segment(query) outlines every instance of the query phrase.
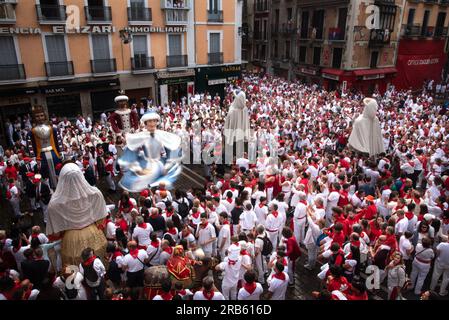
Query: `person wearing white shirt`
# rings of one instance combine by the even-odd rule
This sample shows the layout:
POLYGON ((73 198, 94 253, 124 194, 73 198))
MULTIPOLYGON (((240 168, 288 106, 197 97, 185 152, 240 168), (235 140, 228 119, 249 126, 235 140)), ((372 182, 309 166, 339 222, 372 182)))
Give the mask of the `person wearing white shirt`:
POLYGON ((420 295, 422 287, 429 271, 431 266, 431 263, 434 257, 434 252, 431 246, 431 239, 426 237, 422 239, 422 243, 418 243, 416 247, 415 255, 412 266, 412 271, 410 277, 411 282, 411 286, 414 290, 415 295, 420 295))
POLYGON ((82 274, 87 285, 90 287, 91 291, 90 299, 96 300, 97 295, 100 300, 102 300, 104 296, 104 290, 105 286, 104 277, 106 273, 106 269, 104 265, 100 259, 94 255, 94 252, 92 248, 85 248, 81 254, 81 259, 82 261, 79 266, 79 272, 82 274))
POLYGON ((275 251, 277 247, 279 238, 279 235, 282 230, 282 226, 284 225, 282 216, 281 215, 278 210, 279 209, 277 204, 276 203, 272 203, 270 207, 270 212, 268 213, 267 218, 265 224, 265 229, 270 240, 273 246, 273 251, 275 251))
POLYGON ((411 257, 414 248, 411 242, 411 240, 413 237, 413 233, 407 231, 400 237, 399 244, 399 251, 401 252, 404 262, 407 264, 411 257))
POLYGON ((200 290, 196 291, 193 297, 193 300, 203 300, 207 301, 216 300, 221 301, 226 300, 224 295, 220 292, 215 290, 213 277, 209 276, 208 276, 203 279, 203 286, 202 290, 200 290))
POLYGON ((285 300, 285 295, 288 287, 289 279, 288 274, 284 270, 284 266, 281 262, 277 262, 274 266, 274 273, 269 277, 267 281, 269 285, 267 299, 272 300, 285 300))
POLYGON ((222 282, 222 288, 223 294, 226 300, 236 300, 237 292, 237 285, 239 280, 239 276, 242 263, 242 258, 240 254, 240 246, 230 246, 229 251, 230 249, 229 255, 221 263, 216 266, 216 271, 224 271, 224 274, 222 282))
POLYGON ((305 235, 305 229, 307 213, 307 204, 306 200, 307 196, 304 192, 301 196, 300 194, 300 200, 296 207, 293 215, 293 219, 294 235, 298 243, 299 244, 303 243, 305 235))
POLYGON ((336 207, 338 203, 340 196, 339 190, 340 186, 337 184, 333 184, 335 189, 331 191, 328 197, 328 199, 326 209, 326 217, 327 223, 329 223, 330 225, 332 218, 332 208, 336 207))
POLYGON ((149 265, 154 266, 160 265, 160 257, 162 249, 161 248, 161 240, 157 237, 157 233, 156 232, 152 232, 150 236, 151 241, 147 248, 148 262, 149 265))
POLYGON ((265 225, 267 216, 268 214, 268 208, 266 205, 266 199, 265 197, 261 197, 259 204, 256 204, 255 209, 255 213, 259 224, 265 225))
POLYGON ((446 242, 440 242, 436 248, 436 254, 437 258, 435 260, 434 269, 432 277, 431 285, 430 286, 430 290, 435 290, 439 279, 443 276, 441 284, 439 293, 441 296, 445 296, 448 294, 449 276, 449 244, 446 239, 446 242))
POLYGON ((227 213, 223 212, 219 215, 220 228, 219 226, 219 230, 220 229, 218 237, 218 242, 217 244, 219 253, 222 258, 226 257, 226 253, 231 243, 231 233, 230 226, 227 213))
POLYGON ((128 244, 129 253, 123 258, 122 265, 122 270, 126 271, 127 281, 127 286, 132 288, 137 287, 142 287, 144 278, 144 269, 145 265, 148 261, 148 255, 146 251, 142 249, 138 249, 137 242, 131 240, 128 244))
POLYGON ((72 273, 73 271, 67 267, 61 276, 57 277, 52 286, 60 290, 64 295, 66 299, 71 300, 87 300, 87 293, 85 288, 82 283, 84 279, 83 275, 79 272, 72 273), (77 289, 77 294, 74 298, 70 298, 67 296, 66 289, 67 289, 66 284, 70 276, 74 285, 74 289, 77 289))
POLYGON ((239 291, 238 294, 238 299, 236 300, 260 300, 260 296, 261 296, 263 292, 263 288, 261 284, 256 282, 256 275, 254 271, 250 270, 244 274, 244 283, 242 287, 239 291))
POLYGON ((150 237, 151 232, 153 232, 153 228, 150 223, 145 223, 143 218, 142 216, 138 216, 137 218, 136 216, 136 227, 135 227, 133 232, 132 237, 135 241, 137 241, 139 248, 142 249, 146 250, 150 243, 151 242, 150 237))
POLYGON ((252 209, 252 203, 248 202, 244 204, 244 209, 242 213, 239 218, 239 232, 243 232, 248 233, 252 231, 256 226, 258 222, 257 217, 255 213, 252 209))
POLYGON ((206 257, 211 257, 213 252, 213 245, 216 239, 216 235, 215 228, 208 222, 208 218, 206 213, 202 213, 200 217, 201 217, 201 224, 197 225, 196 237, 198 240, 198 244, 203 250, 206 257))
POLYGON ((405 215, 404 211, 402 210, 398 210, 397 212, 396 210, 397 220, 395 224, 395 233, 397 237, 401 237, 404 232, 408 230, 409 221, 405 215))
POLYGON ((242 168, 242 167, 246 169, 247 170, 249 169, 249 165, 250 161, 249 161, 247 153, 245 151, 242 158, 238 158, 236 161, 236 166, 237 164, 238 168, 242 168))

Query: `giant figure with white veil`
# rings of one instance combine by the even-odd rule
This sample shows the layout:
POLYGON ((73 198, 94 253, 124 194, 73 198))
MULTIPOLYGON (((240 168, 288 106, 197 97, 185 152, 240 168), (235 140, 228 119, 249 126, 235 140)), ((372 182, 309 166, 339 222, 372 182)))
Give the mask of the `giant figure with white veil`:
POLYGON ((365 107, 362 115, 355 119, 352 127, 352 131, 348 141, 351 147, 360 152, 369 154, 371 157, 379 154, 385 152, 379 119, 376 116, 378 108, 377 100, 370 98, 365 98, 363 101, 365 107))
POLYGON ((227 116, 225 122, 224 133, 226 140, 226 144, 231 145, 235 142, 243 142, 249 140, 250 132, 250 123, 248 114, 248 110, 246 106, 246 97, 245 92, 241 91, 235 94, 235 98, 230 108, 227 116))
POLYGON ((90 185, 86 180, 82 171, 75 163, 67 163, 63 167, 60 173, 57 188, 50 201, 48 207, 48 222, 46 228, 47 234, 52 235, 58 235, 62 236, 61 251, 62 263, 69 265, 78 265, 81 261, 81 254, 84 249, 88 247, 92 248, 97 256, 101 258, 105 257, 107 241, 104 234, 97 226, 101 224, 106 216, 108 210, 103 195, 99 189, 90 185))

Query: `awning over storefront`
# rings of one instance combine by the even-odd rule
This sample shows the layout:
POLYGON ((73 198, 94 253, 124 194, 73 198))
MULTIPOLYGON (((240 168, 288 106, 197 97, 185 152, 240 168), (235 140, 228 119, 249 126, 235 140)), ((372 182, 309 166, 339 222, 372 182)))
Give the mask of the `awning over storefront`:
POLYGON ((440 81, 443 69, 447 59, 444 49, 445 43, 445 39, 439 40, 423 40, 404 39, 400 41, 398 52, 397 67, 399 76, 394 79, 393 83, 397 89, 416 89, 421 88, 425 80, 431 80, 440 81))
POLYGON ((391 68, 383 68, 373 69, 355 70, 353 71, 355 76, 368 76, 379 75, 384 74, 382 75, 388 74, 397 73, 397 69, 393 67, 389 67, 391 68))
POLYGON ((321 74, 323 78, 326 78, 332 80, 339 81, 341 76, 343 76, 345 72, 346 71, 339 69, 325 68, 321 70, 321 74))

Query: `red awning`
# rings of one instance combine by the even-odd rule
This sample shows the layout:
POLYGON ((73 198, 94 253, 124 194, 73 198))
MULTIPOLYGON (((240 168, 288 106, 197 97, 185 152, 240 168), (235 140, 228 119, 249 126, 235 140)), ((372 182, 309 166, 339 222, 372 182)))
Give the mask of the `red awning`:
POLYGON ((397 73, 397 69, 393 67, 388 68, 371 69, 359 70, 354 70, 354 75, 356 76, 375 75, 380 74, 384 74, 397 73))
POLYGON ((340 69, 325 68, 320 72, 327 74, 329 74, 339 76, 343 75, 345 71, 340 69))

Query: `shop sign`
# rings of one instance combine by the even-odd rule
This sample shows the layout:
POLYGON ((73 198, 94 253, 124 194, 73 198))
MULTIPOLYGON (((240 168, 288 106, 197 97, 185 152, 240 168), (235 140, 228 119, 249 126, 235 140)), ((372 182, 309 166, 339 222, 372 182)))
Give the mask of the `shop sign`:
POLYGON ((374 75, 367 75, 363 76, 363 80, 372 80, 385 78, 385 74, 376 74, 374 75))
POLYGON ((237 72, 241 72, 241 65, 235 65, 231 66, 225 66, 221 67, 221 71, 224 73, 237 72))
MULTIPOLYGON (((103 26, 105 25, 98 26, 92 25, 94 26, 82 26, 75 28, 67 28, 67 26, 52 26, 52 32, 56 34, 111 34, 117 32, 117 26, 103 26)), ((167 26, 163 27, 149 26, 140 27, 142 26, 135 27, 129 26, 124 28, 124 29, 130 33, 183 33, 187 32, 187 27, 175 27, 167 26)), ((0 27, 0 34, 10 34, 31 35, 35 35, 42 34, 41 28, 27 27, 0 27)))
POLYGON ((317 70, 303 67, 301 67, 300 69, 299 67, 299 72, 305 74, 316 76, 317 74, 317 70))
POLYGON ((322 77, 325 78, 337 81, 339 81, 339 76, 330 74, 322 73, 322 77))
POLYGON ((179 72, 159 72, 157 73, 157 77, 160 79, 166 79, 173 78, 186 77, 195 76, 195 70, 191 69, 188 70, 179 72))
POLYGON ((229 81, 226 79, 217 79, 213 80, 209 80, 208 83, 209 86, 223 84, 225 84, 229 81))

